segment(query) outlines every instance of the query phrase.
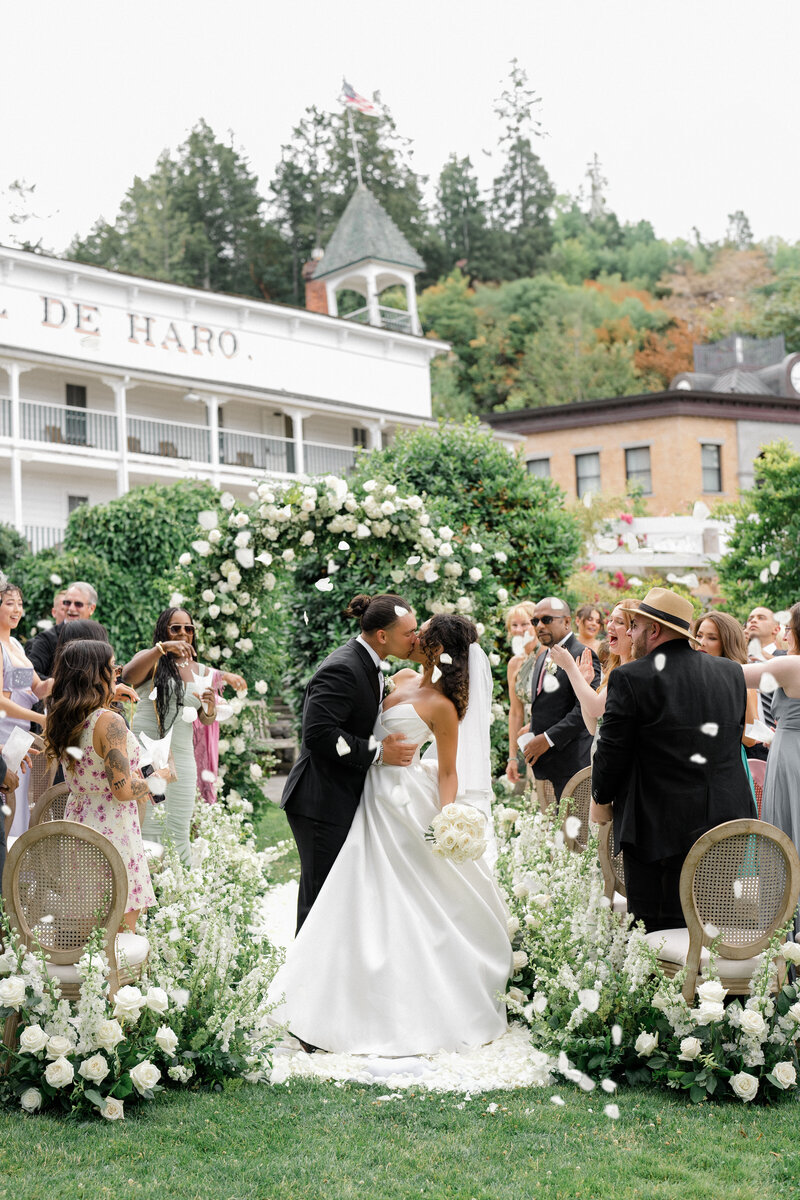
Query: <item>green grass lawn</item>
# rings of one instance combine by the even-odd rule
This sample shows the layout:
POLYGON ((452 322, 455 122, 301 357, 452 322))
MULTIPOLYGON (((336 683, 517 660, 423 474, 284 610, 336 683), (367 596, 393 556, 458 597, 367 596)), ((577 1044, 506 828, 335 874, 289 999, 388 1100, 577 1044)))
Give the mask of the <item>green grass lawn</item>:
MULTIPOLYGON (((466 1101, 460 1096, 405 1092, 403 1100, 380 1100, 386 1088, 298 1081, 275 1088, 233 1081, 222 1093, 169 1093, 115 1125, 96 1120, 78 1125, 50 1118, 0 1112, 0 1200, 68 1200, 91 1197, 158 1197, 167 1200, 365 1200, 398 1200, 418 1195, 444 1200, 650 1200, 767 1200, 800 1197, 799 1107, 793 1102, 769 1110, 737 1104, 691 1106, 680 1096, 641 1089, 623 1091, 616 1097, 622 1114, 616 1123, 604 1116, 605 1093, 584 1094, 567 1083, 557 1089, 485 1094, 466 1101), (549 1102, 554 1090, 567 1102, 561 1109, 549 1102)), ((271 844, 289 835, 282 811, 270 807, 257 824, 260 844, 271 844)), ((292 853, 275 866, 276 882, 296 876, 296 857, 292 853)))

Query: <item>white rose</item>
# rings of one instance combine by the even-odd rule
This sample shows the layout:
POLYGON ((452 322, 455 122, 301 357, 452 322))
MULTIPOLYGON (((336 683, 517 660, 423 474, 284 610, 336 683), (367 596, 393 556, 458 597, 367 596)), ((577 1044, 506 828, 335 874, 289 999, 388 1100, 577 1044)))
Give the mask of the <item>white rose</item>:
POLYGON ((692 1011, 691 1015, 696 1024, 701 1025, 708 1024, 723 1019, 725 1012, 724 1005, 721 1003, 707 1002, 700 1005, 697 1009, 692 1011))
MULTIPOLYGON (((520 925, 519 919, 515 916, 510 916, 507 921, 507 930, 509 938, 513 937, 518 932, 520 925)), ((516 812, 514 814, 516 817, 516 812)))
POLYGON ((190 998, 190 993, 187 989, 177 988, 169 992, 170 998, 178 1011, 182 1011, 187 1008, 190 998))
POLYGON ((781 956, 784 960, 793 965, 800 965, 800 945, 793 942, 786 942, 781 949, 781 956))
POLYGON ((50 1086, 58 1088, 68 1086, 73 1082, 74 1076, 74 1069, 70 1062, 64 1057, 60 1057, 53 1062, 49 1063, 45 1071, 45 1079, 50 1086))
POLYGON ((742 1012, 739 1024, 742 1032, 750 1036, 754 1036, 762 1040, 766 1034, 767 1030, 767 1025, 762 1015, 758 1012, 752 1009, 746 1009, 742 1012))
POLYGON ((687 1037, 682 1040, 680 1044, 680 1053, 678 1057, 680 1061, 692 1061, 696 1059, 700 1053, 703 1045, 697 1037, 687 1037))
POLYGON ((469 578, 474 582, 478 582, 482 577, 482 571, 476 567, 472 567, 469 571, 469 578))
POLYGON ((797 1074, 794 1066, 790 1061, 785 1061, 775 1065, 773 1069, 772 1074, 778 1082, 784 1088, 792 1087, 796 1084, 797 1074))
POLYGON ((102 1054, 96 1054, 81 1063, 78 1069, 78 1073, 85 1079, 94 1082, 101 1082, 108 1074, 110 1069, 106 1060, 102 1054))
POLYGON ((20 1104, 25 1112, 33 1113, 41 1107, 42 1101, 42 1097, 41 1092, 37 1089, 32 1087, 25 1090, 20 1097, 20 1104))
POLYGON ((658 1034, 652 1034, 643 1032, 637 1037, 634 1048, 637 1053, 642 1057, 649 1057, 654 1052, 658 1045, 658 1034))
POLYGON ((48 1039, 47 1044, 47 1058, 51 1060, 55 1060, 71 1053, 73 1048, 72 1044, 68 1038, 61 1036, 53 1036, 48 1039))
POLYGON ((223 492, 220 498, 220 503, 223 508, 230 511, 235 505, 235 498, 230 492, 223 492))
POLYGON ((26 980, 21 976, 12 975, 0 981, 0 1006, 18 1010, 25 1000, 26 992, 26 980))
POLYGON ((17 967, 17 959, 16 954, 12 947, 9 947, 0 954, 0 975, 7 975, 12 973, 17 967))
POLYGON ((28 1027, 23 1030, 20 1036, 20 1052, 25 1053, 37 1053, 43 1049, 48 1043, 48 1036, 37 1023, 28 1027))
POLYGON ((525 994, 519 989, 515 987, 511 987, 508 991, 508 999, 514 1003, 521 1004, 525 1002, 526 998, 525 994))
POLYGON ((216 619, 220 614, 221 609, 219 605, 215 604, 210 604, 208 611, 209 615, 212 619, 216 619))
POLYGON ((193 548, 201 557, 205 557, 210 554, 211 548, 209 541, 203 539, 199 539, 192 542, 191 544, 193 548))
POLYGON ((543 993, 536 993, 533 998, 532 1003, 532 1009, 535 1014, 540 1016, 545 1012, 548 1003, 547 996, 543 993))
POLYGON ((214 601, 215 596, 214 592, 209 589, 205 589, 201 595, 202 598, 205 603, 210 603, 214 601))
POLYGON ((218 529, 212 529, 208 534, 208 542, 213 545, 221 543, 222 537, 222 532, 218 529))
POLYGON ((592 988, 587 989, 578 990, 577 997, 580 1005, 590 1013, 594 1013, 598 1011, 600 1000, 599 992, 592 988))
POLYGON ((110 1120, 124 1119, 124 1107, 123 1102, 113 1097, 106 1097, 105 1102, 105 1106, 102 1111, 102 1115, 105 1119, 110 1120))
POLYGON ((267 684, 264 680, 257 680, 254 686, 256 692, 260 695, 265 695, 268 689, 267 684))
POLYGON ((164 1025, 159 1028, 155 1036, 155 1040, 158 1046, 169 1056, 174 1057, 178 1042, 178 1037, 169 1026, 164 1025))
POLYGON ((169 1005, 169 998, 166 992, 160 987, 150 987, 145 997, 145 1004, 148 1009, 158 1014, 162 1014, 166 1012, 169 1005))
POLYGON ((800 1023, 800 1001, 796 1001, 789 1009, 787 1015, 791 1016, 799 1025, 800 1023))
POLYGON ((759 1084, 757 1077, 745 1072, 742 1072, 730 1078, 730 1084, 736 1095, 745 1102, 753 1101, 758 1090, 759 1084))
POLYGON ((250 776, 254 780, 260 780, 263 776, 263 771, 260 765, 256 763, 251 763, 249 769, 250 776))
POLYGON ((134 1021, 138 1020, 142 1008, 145 1002, 143 994, 138 987, 129 985, 119 989, 114 997, 114 1004, 113 1017, 134 1021))
POLYGON ((133 1083, 139 1093, 144 1094, 146 1090, 151 1090, 158 1082, 161 1076, 160 1070, 153 1064, 147 1060, 144 1060, 130 1071, 130 1076, 133 1083))
POLYGON ((95 1040, 102 1049, 108 1052, 112 1052, 119 1043, 126 1037, 118 1020, 110 1019, 101 1022, 96 1030, 95 1040))
POLYGON ((513 952, 513 968, 515 972, 524 968, 528 963, 528 956, 526 952, 521 950, 513 952))
POLYGON ((727 989, 724 988, 719 980, 712 979, 704 982, 697 987, 696 992, 701 1003, 711 1002, 716 1003, 722 1003, 727 994, 727 989))
POLYGON ((191 555, 186 552, 179 556, 178 563, 182 566, 188 566, 191 562, 191 555))

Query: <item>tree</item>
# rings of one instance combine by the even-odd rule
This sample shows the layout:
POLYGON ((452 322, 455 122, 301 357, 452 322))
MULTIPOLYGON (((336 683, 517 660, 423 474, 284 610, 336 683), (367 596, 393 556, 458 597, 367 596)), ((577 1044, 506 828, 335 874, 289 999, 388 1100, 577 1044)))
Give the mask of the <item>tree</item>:
POLYGON ((328 171, 333 138, 333 119, 331 114, 310 106, 293 129, 290 141, 281 147, 281 157, 270 186, 272 205, 283 238, 291 253, 291 298, 296 305, 302 302, 302 266, 311 259, 314 247, 322 247, 334 225, 332 185, 328 171))
POLYGON ((451 154, 441 172, 438 180, 436 220, 447 252, 449 269, 461 262, 471 276, 479 278, 491 277, 487 259, 489 231, 485 203, 481 197, 479 184, 469 157, 458 158, 455 154, 451 154))
POLYGON ((764 605, 776 611, 790 607, 800 596, 800 455, 786 440, 765 445, 754 464, 754 487, 743 493, 738 503, 722 506, 719 512, 732 518, 727 550, 717 568, 723 592, 739 615, 744 616, 754 605, 764 605))
POLYGON ((0 574, 9 575, 18 559, 22 557, 28 553, 28 546, 23 536, 13 526, 0 522, 0 574))
POLYGON ((752 248, 754 240, 749 220, 745 213, 741 210, 736 210, 735 212, 728 214, 728 223, 725 241, 739 250, 746 250, 752 248))

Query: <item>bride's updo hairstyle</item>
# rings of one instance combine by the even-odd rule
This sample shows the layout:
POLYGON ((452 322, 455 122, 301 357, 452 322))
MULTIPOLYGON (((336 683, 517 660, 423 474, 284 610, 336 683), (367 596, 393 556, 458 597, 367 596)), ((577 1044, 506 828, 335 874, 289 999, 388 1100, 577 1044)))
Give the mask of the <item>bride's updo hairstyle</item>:
POLYGON ((468 618, 458 615, 440 614, 433 617, 420 632, 418 642, 429 665, 436 661, 435 649, 441 646, 441 651, 450 655, 452 662, 441 666, 441 686, 444 693, 454 704, 460 721, 465 715, 469 698, 469 672, 468 668, 469 646, 478 640, 477 628, 468 618))
POLYGON ((403 608, 408 612, 412 612, 412 606, 397 594, 380 594, 373 596, 365 594, 357 594, 351 600, 345 612, 346 616, 359 620, 361 632, 369 634, 382 629, 387 629, 397 621, 400 614, 396 613, 396 608, 403 608))

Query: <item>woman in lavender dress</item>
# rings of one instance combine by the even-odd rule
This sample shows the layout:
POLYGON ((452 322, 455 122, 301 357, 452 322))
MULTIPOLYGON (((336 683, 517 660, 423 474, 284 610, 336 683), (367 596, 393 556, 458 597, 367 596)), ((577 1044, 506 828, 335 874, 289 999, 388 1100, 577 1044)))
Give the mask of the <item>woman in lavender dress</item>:
MULTIPOLYGON (((0 737, 0 745, 4 744, 12 730, 16 728, 28 731, 30 724, 44 725, 44 716, 32 710, 34 704, 49 693, 52 681, 39 678, 18 640, 12 635, 24 614, 22 592, 13 584, 5 580, 0 585, 0 648, 2 655, 0 666, 0 737)), ((28 829, 29 817, 28 789, 30 774, 26 772, 19 777, 20 782, 16 792, 16 808, 10 831, 11 836, 17 837, 28 829)))

